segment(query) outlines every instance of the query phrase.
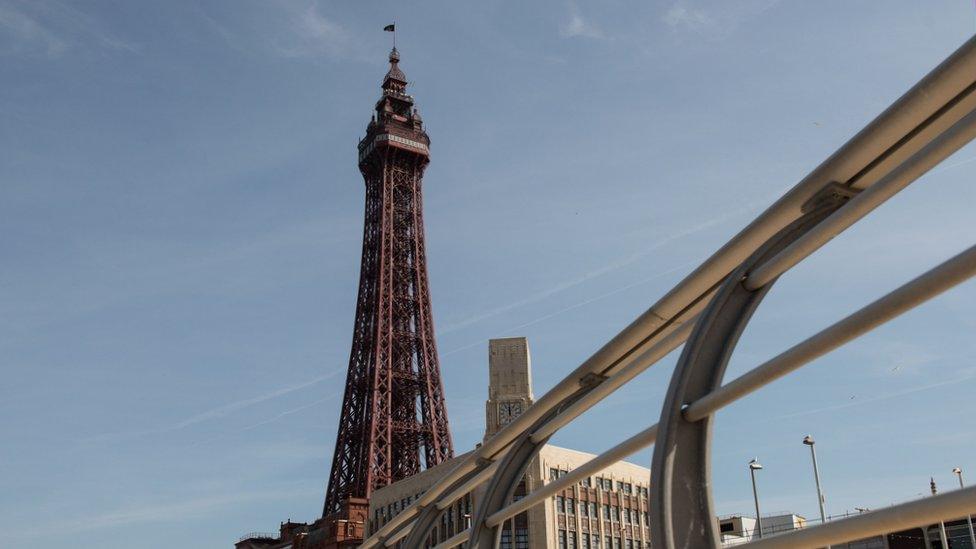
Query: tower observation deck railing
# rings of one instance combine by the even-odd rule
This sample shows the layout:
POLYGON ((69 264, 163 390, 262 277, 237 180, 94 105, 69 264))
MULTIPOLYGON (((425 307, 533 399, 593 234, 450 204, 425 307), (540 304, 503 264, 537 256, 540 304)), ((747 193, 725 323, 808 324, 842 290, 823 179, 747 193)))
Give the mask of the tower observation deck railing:
MULTIPOLYGON (((722 383, 726 364, 751 316, 776 279, 976 137, 976 40, 974 36, 649 308, 518 417, 461 462, 441 480, 363 542, 362 547, 423 547, 442 510, 467 492, 482 486, 470 527, 437 547, 496 548, 503 522, 631 454, 654 444, 649 505, 652 548, 663 549, 682 547, 720 547, 711 494, 709 455, 713 415, 719 410, 976 275, 976 245, 969 248, 733 380, 722 383), (513 502, 513 493, 530 460, 554 433, 683 344, 658 421, 560 478, 513 502)), ((749 542, 743 546, 757 549, 819 547, 915 527, 976 512, 975 486, 749 542)))

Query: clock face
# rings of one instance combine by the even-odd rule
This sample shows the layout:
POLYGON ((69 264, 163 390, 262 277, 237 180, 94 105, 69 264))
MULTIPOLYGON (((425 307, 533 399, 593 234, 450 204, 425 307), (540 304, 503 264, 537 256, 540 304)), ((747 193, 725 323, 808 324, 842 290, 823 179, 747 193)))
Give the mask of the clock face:
POLYGON ((513 419, 522 413, 522 403, 519 401, 506 401, 499 404, 498 412, 499 416, 499 423, 503 425, 510 423, 513 419))

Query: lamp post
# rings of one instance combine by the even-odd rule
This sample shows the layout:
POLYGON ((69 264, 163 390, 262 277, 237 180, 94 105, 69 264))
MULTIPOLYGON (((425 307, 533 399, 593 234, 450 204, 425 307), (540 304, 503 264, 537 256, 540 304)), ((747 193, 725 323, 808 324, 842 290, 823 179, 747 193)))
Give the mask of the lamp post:
MULTIPOLYGON (((971 515, 967 512, 966 518, 969 531, 971 546, 976 548, 976 534, 974 534, 974 529, 971 515)), ((959 482, 960 488, 964 488, 964 485, 961 468, 956 467, 951 471, 957 475, 959 482)))
POLYGON ((756 471, 760 470, 764 467, 758 462, 758 458, 755 458, 749 462, 749 466, 752 483, 756 513, 756 530, 755 534, 761 539, 763 537, 762 530, 762 522, 757 488, 756 479, 756 471))
MULTIPOLYGON (((803 444, 809 446, 811 453, 816 486, 818 499, 819 508, 821 519, 821 524, 826 524, 825 500, 822 489, 817 458, 815 448, 815 439, 810 435, 806 435, 803 440, 803 444)), ((829 544, 826 549, 830 549, 829 544)))
POLYGON ((822 524, 826 523, 825 500, 822 489, 817 458, 815 448, 815 441, 813 437, 808 435, 803 438, 803 444, 809 446, 811 453, 816 485, 819 508, 822 524))
MULTIPOLYGON (((949 548, 947 536, 945 528, 944 521, 939 521, 939 531, 940 537, 941 547, 945 548, 949 548)), ((933 496, 937 494, 937 489, 934 477, 930 477, 930 489, 933 496)))

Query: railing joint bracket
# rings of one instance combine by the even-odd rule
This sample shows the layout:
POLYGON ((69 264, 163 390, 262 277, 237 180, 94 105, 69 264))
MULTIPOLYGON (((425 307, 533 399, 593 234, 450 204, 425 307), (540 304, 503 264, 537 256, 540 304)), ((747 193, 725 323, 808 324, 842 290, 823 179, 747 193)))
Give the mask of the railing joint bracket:
POLYGON ((807 213, 827 204, 839 204, 847 201, 858 194, 860 191, 843 184, 836 182, 830 182, 800 207, 802 213, 807 213))
POLYGON ((608 376, 591 372, 580 378, 579 383, 581 387, 594 387, 600 385, 608 379, 608 376))

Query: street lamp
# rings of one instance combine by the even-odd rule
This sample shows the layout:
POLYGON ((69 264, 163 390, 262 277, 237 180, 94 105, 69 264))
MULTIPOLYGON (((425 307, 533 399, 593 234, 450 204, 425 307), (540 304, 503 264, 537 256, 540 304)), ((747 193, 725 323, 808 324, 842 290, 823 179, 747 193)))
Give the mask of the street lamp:
MULTIPOLYGON (((810 435, 806 435, 803 440, 803 444, 809 446, 811 453, 815 478, 819 508, 821 519, 821 524, 826 524, 825 499, 822 490, 819 471, 818 462, 815 449, 815 439, 810 435)), ((829 544, 826 549, 830 549, 829 544)))
MULTIPOLYGON (((966 517, 969 530, 970 539, 972 547, 976 548, 976 534, 974 534, 974 529, 971 515, 967 513, 966 517)), ((959 481, 960 489, 964 488, 964 485, 961 468, 956 467, 951 471, 957 475, 959 481)))
POLYGON ((815 448, 815 441, 812 436, 808 435, 803 438, 803 444, 809 446, 811 453, 815 478, 820 513, 822 524, 826 523, 825 500, 822 490, 818 464, 815 448))
POLYGON ((755 458, 749 462, 749 466, 752 483, 756 513, 756 534, 761 540, 762 536, 762 522, 756 480, 756 471, 760 470, 764 467, 758 462, 758 458, 755 458))

